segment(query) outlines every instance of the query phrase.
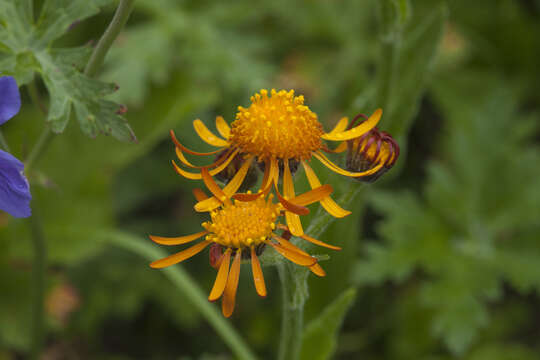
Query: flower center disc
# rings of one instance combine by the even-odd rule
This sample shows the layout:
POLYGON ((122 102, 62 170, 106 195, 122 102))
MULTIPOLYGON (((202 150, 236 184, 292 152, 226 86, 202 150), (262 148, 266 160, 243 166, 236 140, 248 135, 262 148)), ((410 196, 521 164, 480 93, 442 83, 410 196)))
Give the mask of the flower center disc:
POLYGON ((260 161, 273 157, 283 159, 309 159, 312 152, 321 148, 322 144, 320 137, 324 132, 322 126, 319 122, 316 115, 304 104, 304 96, 294 96, 294 90, 287 92, 283 90, 277 92, 273 89, 268 97, 268 90, 263 90, 251 97, 251 104, 249 108, 238 107, 239 111, 236 116, 236 120, 231 124, 231 135, 229 139, 232 145, 238 147, 242 152, 257 155, 260 161))
POLYGON ((262 197, 258 199, 250 202, 245 202, 235 201, 233 205, 226 205, 222 208, 211 213, 211 221, 202 224, 210 233, 206 239, 227 247, 242 248, 254 245, 258 245, 266 240, 275 228, 275 221, 279 214, 277 206, 271 202, 267 203, 262 197))

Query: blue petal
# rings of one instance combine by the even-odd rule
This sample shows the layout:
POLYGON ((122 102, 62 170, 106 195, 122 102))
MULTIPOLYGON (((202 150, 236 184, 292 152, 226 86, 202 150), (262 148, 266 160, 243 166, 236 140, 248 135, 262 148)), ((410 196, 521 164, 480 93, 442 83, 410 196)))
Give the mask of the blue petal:
POLYGON ((24 164, 7 152, 0 150, 0 209, 18 218, 29 217, 31 214, 30 204, 31 196, 29 189, 29 184, 24 175, 24 164))
POLYGON ((20 109, 21 105, 21 100, 19 90, 16 82, 14 78, 10 76, 4 76, 0 78, 0 125, 4 123, 10 119, 18 113, 20 109))

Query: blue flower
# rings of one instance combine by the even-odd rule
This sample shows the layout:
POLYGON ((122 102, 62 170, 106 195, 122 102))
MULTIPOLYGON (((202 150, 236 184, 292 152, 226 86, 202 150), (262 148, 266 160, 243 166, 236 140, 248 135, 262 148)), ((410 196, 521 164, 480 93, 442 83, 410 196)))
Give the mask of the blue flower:
POLYGON ((18 113, 20 109, 21 105, 21 101, 19 92, 17 84, 14 78, 10 76, 0 77, 0 125, 6 122, 18 113))
MULTIPOLYGON (((31 214, 30 204, 31 196, 29 189, 29 184, 24 174, 24 166, 22 162, 7 152, 0 150, 0 210, 6 211, 15 217, 29 217, 31 214)), ((10 76, 0 77, 0 125, 4 123, 17 114, 20 109, 21 103, 20 95, 17 84, 14 78, 10 76)))

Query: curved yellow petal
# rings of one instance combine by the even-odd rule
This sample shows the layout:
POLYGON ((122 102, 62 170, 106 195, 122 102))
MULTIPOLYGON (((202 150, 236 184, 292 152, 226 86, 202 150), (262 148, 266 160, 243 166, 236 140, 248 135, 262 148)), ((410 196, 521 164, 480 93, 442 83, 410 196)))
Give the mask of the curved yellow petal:
POLYGON ((331 170, 339 174, 350 177, 361 177, 370 175, 379 171, 384 164, 380 163, 376 166, 366 171, 362 172, 350 172, 339 167, 333 163, 323 154, 319 152, 314 152, 312 155, 315 157, 331 170))
POLYGON ((277 184, 279 175, 279 168, 278 163, 276 158, 271 158, 270 161, 270 165, 268 161, 265 161, 265 170, 262 183, 261 184, 261 190, 263 190, 268 189, 270 185, 271 187, 272 182, 277 184))
POLYGON ((230 270, 222 300, 222 312, 225 317, 230 317, 234 311, 236 294, 239 280, 241 260, 241 251, 237 250, 233 263, 230 270))
POLYGON ((297 205, 304 206, 312 204, 318 202, 327 197, 333 192, 332 185, 326 184, 315 188, 311 190, 301 194, 292 199, 291 198, 291 202, 297 205))
POLYGON ((230 127, 227 123, 222 116, 217 116, 216 119, 216 127, 218 131, 225 139, 229 139, 230 135, 230 127))
POLYGON ((322 267, 317 263, 309 267, 310 271, 311 271, 316 275, 320 277, 322 277, 326 276, 326 273, 322 267))
POLYGON ((185 152, 186 152, 192 155, 201 156, 205 156, 214 155, 222 151, 222 149, 220 149, 210 152, 197 152, 189 149, 180 143, 177 139, 175 135, 173 130, 170 130, 170 135, 173 142, 176 146, 185 152))
POLYGON ((317 259, 311 256, 302 254, 289 248, 282 246, 282 245, 269 242, 270 245, 283 256, 294 263, 298 265, 305 266, 310 266, 314 265, 317 261, 317 259))
POLYGON ((252 270, 253 278, 256 290, 259 296, 266 297, 267 293, 263 274, 261 266, 254 247, 251 247, 251 258, 252 270))
POLYGON ((224 291, 226 285, 229 272, 229 267, 232 249, 228 248, 223 255, 219 269, 212 289, 208 298, 208 300, 213 302, 220 298, 224 291))
POLYGON ((155 261, 150 264, 150 267, 155 268, 163 268, 172 265, 176 264, 189 258, 197 254, 206 248, 211 242, 211 241, 206 240, 194 245, 187 249, 182 251, 159 260, 155 261))
POLYGON ((209 191, 219 200, 224 203, 229 202, 231 202, 229 198, 214 180, 209 173, 208 169, 204 168, 201 171, 203 181, 209 191))
POLYGON ((201 139, 207 143, 213 146, 220 147, 225 147, 230 145, 227 141, 220 138, 213 134, 204 124, 200 119, 196 119, 193 123, 195 130, 201 139))
MULTIPOLYGON (((320 200, 320 202, 324 209, 333 216, 337 218, 340 218, 351 214, 351 212, 340 207, 330 196, 326 196, 320 200)), ((303 166, 310 185, 313 189, 317 188, 321 186, 321 184, 318 178, 313 170, 306 161, 302 161, 303 166)))
POLYGON ((341 247, 333 246, 309 236, 305 234, 301 236, 301 238, 316 245, 334 250, 338 251, 342 249, 341 247))
POLYGON ((343 132, 347 127, 349 122, 348 117, 344 117, 340 119, 336 125, 329 133, 329 134, 333 134, 343 132))
MULTIPOLYGON (((301 249, 292 244, 291 242, 276 235, 272 237, 277 240, 280 244, 283 247, 306 256, 310 256, 310 255, 301 249)), ((326 273, 318 263, 317 261, 316 263, 308 267, 315 275, 322 277, 326 276, 326 273)), ((279 228, 283 228, 287 229, 286 227, 282 226, 279 228)))
POLYGON ((376 126, 380 119, 382 115, 382 109, 379 108, 365 121, 359 125, 349 130, 340 132, 324 134, 320 137, 326 140, 337 141, 343 141, 348 140, 359 137, 366 133, 376 126))
MULTIPOLYGON (((291 199, 295 197, 294 187, 292 177, 289 166, 289 162, 286 158, 283 162, 284 163, 283 184, 283 190, 286 200, 291 199)), ((287 224, 289 227, 292 234, 296 236, 299 236, 303 234, 303 230, 299 215, 296 214, 290 211, 285 211, 285 216, 287 224)))
POLYGON ((347 142, 343 141, 345 142, 340 143, 334 150, 329 150, 333 153, 341 153, 347 150, 348 146, 347 147, 347 142))
POLYGON ((192 188, 192 192, 197 201, 202 201, 206 199, 208 199, 208 197, 206 194, 203 190, 198 188, 194 188, 193 190, 192 188))
POLYGON ((225 153, 218 156, 217 160, 212 163, 208 165, 201 166, 193 165, 184 155, 182 150, 178 147, 176 147, 175 150, 177 156, 180 161, 185 165, 191 168, 200 169, 204 167, 209 168, 213 168, 228 160, 230 155, 235 151, 232 149, 228 149, 225 153))
MULTIPOLYGON (((223 189, 224 194, 229 197, 233 196, 239 188, 245 178, 253 160, 254 156, 251 156, 246 159, 244 163, 235 175, 223 189)), ((194 209, 198 212, 204 212, 211 211, 220 206, 221 202, 215 197, 204 199, 195 204, 194 209)))
POLYGON ((244 162, 233 178, 227 183, 223 190, 229 197, 236 193, 242 184, 248 172, 254 158, 253 155, 245 159, 244 162))
MULTIPOLYGON (((179 167, 172 159, 172 163, 174 167, 178 174, 189 179, 196 180, 200 180, 203 178, 202 177, 201 173, 194 173, 188 172, 179 167)), ((237 154, 239 150, 235 150, 229 157, 226 161, 225 161, 215 168, 209 171, 209 175, 213 176, 219 173, 225 169, 234 158, 236 154, 237 154)))
POLYGON ((202 231, 202 232, 180 237, 164 237, 149 235, 150 239, 156 243, 164 245, 178 245, 188 243, 197 239, 209 233, 207 232, 209 231, 202 231))

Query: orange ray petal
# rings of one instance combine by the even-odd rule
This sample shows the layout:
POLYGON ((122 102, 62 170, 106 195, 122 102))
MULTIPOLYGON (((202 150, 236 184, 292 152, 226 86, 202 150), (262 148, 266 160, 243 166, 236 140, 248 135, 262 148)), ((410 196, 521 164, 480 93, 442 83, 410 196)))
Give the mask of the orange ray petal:
MULTIPOLYGON (((239 150, 234 150, 225 161, 215 168, 210 170, 209 173, 212 177, 217 174, 224 170, 235 157, 239 150)), ((188 172, 179 167, 172 159, 172 163, 177 173, 182 176, 194 180, 198 180, 202 179, 202 173, 194 173, 188 172)))
POLYGON ((320 152, 315 152, 311 154, 318 159, 322 163, 331 170, 339 174, 350 177, 361 177, 370 175, 377 172, 385 164, 380 163, 376 166, 366 171, 362 172, 350 172, 339 167, 328 159, 325 155, 320 152))
POLYGON ((225 317, 230 317, 234 311, 236 294, 238 285, 239 279, 241 260, 241 250, 238 249, 235 256, 227 281, 222 300, 222 312, 225 317))
POLYGON ((239 189, 243 182, 253 161, 254 155, 247 157, 242 165, 233 178, 226 185, 223 190, 229 197, 233 195, 239 189))
POLYGON ((194 128, 197 133, 202 140, 210 145, 218 147, 225 147, 230 145, 227 141, 220 138, 213 134, 200 119, 196 119, 193 123, 194 128))
POLYGON ((229 139, 230 135, 230 127, 227 123, 222 116, 217 116, 216 119, 216 127, 218 131, 225 139, 229 139))
MULTIPOLYGON (((226 196, 230 198, 238 189, 241 185, 246 176, 250 166, 253 160, 254 156, 251 156, 247 158, 242 166, 231 180, 223 189, 226 196)), ((199 202, 195 204, 194 209, 198 212, 206 212, 211 211, 215 209, 221 205, 221 203, 216 197, 212 197, 199 202)))
POLYGON ((302 215, 306 215, 310 213, 309 209, 304 206, 298 204, 294 202, 294 203, 285 199, 280 193, 276 184, 275 188, 277 197, 279 201, 287 211, 295 214, 302 215))
POLYGON ((268 167, 268 161, 265 161, 265 174, 263 177, 263 181, 261 185, 261 189, 265 189, 270 188, 271 184, 275 182, 277 185, 279 174, 279 170, 278 163, 276 158, 271 158, 270 161, 270 166, 268 167), (268 176, 266 174, 266 168, 268 168, 268 176))
POLYGON ((198 188, 194 188, 193 190, 192 188, 192 192, 197 201, 201 202, 202 201, 209 198, 208 197, 207 195, 202 189, 198 188))
POLYGON ((333 246, 309 236, 305 234, 301 236, 301 238, 316 245, 320 246, 334 250, 338 251, 343 249, 341 247, 333 246))
POLYGON ((261 189, 263 189, 268 182, 270 172, 270 168, 271 162, 270 165, 268 161, 265 161, 265 164, 263 178, 261 184, 261 189))
POLYGON ((259 296, 266 297, 267 293, 263 274, 259 260, 255 252, 255 248, 251 246, 251 259, 253 278, 256 290, 259 296))
POLYGON ((357 126, 349 130, 340 132, 324 134, 320 137, 326 140, 337 141, 343 141, 353 139, 361 136, 369 131, 376 126, 380 119, 382 115, 382 109, 377 109, 369 118, 357 126))
POLYGON ((203 181, 210 192, 219 200, 224 203, 229 202, 231 202, 230 201, 228 197, 214 180, 210 175, 208 169, 204 168, 201 171, 201 173, 203 181))
POLYGON ((193 151, 187 148, 179 142, 175 136, 174 131, 170 129, 170 135, 172 139, 176 146, 180 148, 183 151, 192 155, 203 156, 207 156, 216 154, 222 151, 221 149, 215 150, 217 151, 208 152, 202 153, 204 152, 199 152, 193 151))
MULTIPOLYGON (((286 200, 291 199, 295 197, 294 187, 292 177, 289 166, 289 163, 287 159, 284 160, 283 189, 286 200)), ((293 235, 298 236, 303 235, 303 230, 300 218, 297 211, 290 210, 285 212, 286 221, 293 235)), ((287 204, 287 202, 282 202, 280 197, 280 201, 286 209, 291 204, 287 204)), ((299 208, 297 210, 302 210, 302 215, 305 215, 306 213, 303 209, 299 208)), ((304 209, 308 210, 307 213, 309 213, 309 209, 305 208, 304 209)), ((276 191, 277 193, 277 186, 276 191)))
POLYGON ((209 212, 219 207, 222 203, 214 196, 211 197, 200 201, 194 205, 194 209, 198 212, 209 212))
MULTIPOLYGON (((320 202, 324 209, 333 216, 337 218, 340 218, 351 214, 351 212, 342 208, 329 196, 323 198, 320 202)), ((306 161, 302 161, 303 166, 310 185, 313 189, 317 188, 321 186, 321 184, 318 178, 313 170, 306 161)))
MULTIPOLYGON (((303 239, 317 245, 328 248, 334 250, 338 250, 336 251, 342 250, 342 248, 336 246, 330 245, 326 243, 304 234, 305 235, 299 236, 303 239)), ((282 224, 277 224, 277 228, 281 229, 282 230, 289 231, 288 227, 282 224)))
MULTIPOLYGON (((272 237, 277 240, 282 246, 286 248, 306 256, 310 256, 310 255, 301 249, 292 244, 291 242, 276 235, 272 237)), ((323 277, 327 274, 325 272, 320 265, 316 262, 316 263, 310 266, 309 267, 309 268, 315 275, 323 277)), ((288 230, 286 226, 280 225, 279 227, 283 229, 283 228, 288 230)))
POLYGON ((205 167, 208 168, 212 168, 228 160, 230 156, 233 152, 234 151, 233 149, 229 149, 226 153, 219 157, 217 160, 210 164, 202 166, 193 165, 183 154, 182 150, 178 147, 176 147, 175 150, 177 156, 180 161, 185 165, 191 168, 200 169, 205 167))
POLYGON ((164 245, 176 245, 185 244, 195 240, 209 233, 207 232, 209 231, 202 231, 202 232, 180 237, 164 237, 149 235, 150 239, 156 243, 164 245))
POLYGON ((215 280, 213 287, 208 298, 208 300, 213 302, 220 298, 224 291, 227 281, 229 271, 229 267, 232 249, 228 248, 223 255, 221 259, 221 264, 220 262, 218 273, 215 280))
POLYGON ((210 241, 206 240, 194 245, 187 249, 159 260, 155 261, 150 264, 150 267, 155 268, 163 268, 172 265, 176 264, 189 258, 195 255, 200 252, 208 246, 212 242, 210 241))
POLYGON ((263 178, 261 188, 257 193, 239 193, 232 195, 233 199, 244 202, 254 201, 261 196, 266 195, 270 191, 271 187, 274 182, 269 180, 270 176, 269 174, 273 172, 272 165, 273 163, 276 170, 277 168, 277 160, 275 163, 271 162, 269 167, 267 160, 265 163, 265 169, 263 178))
POLYGON ((322 267, 317 263, 309 267, 310 271, 311 271, 316 275, 320 277, 322 277, 326 276, 326 273, 322 267))
POLYGON ((262 196, 265 194, 263 192, 259 192, 257 193, 238 193, 233 195, 232 198, 239 201, 244 202, 248 202, 253 201, 262 196))
POLYGON ((268 242, 271 246, 283 256, 294 263, 303 266, 311 266, 317 262, 317 259, 308 255, 305 255, 281 245, 270 242, 268 242))
POLYGON ((316 202, 320 201, 331 194, 333 191, 332 185, 327 184, 314 188, 311 190, 297 196, 290 201, 297 205, 304 206, 312 204, 316 202))

